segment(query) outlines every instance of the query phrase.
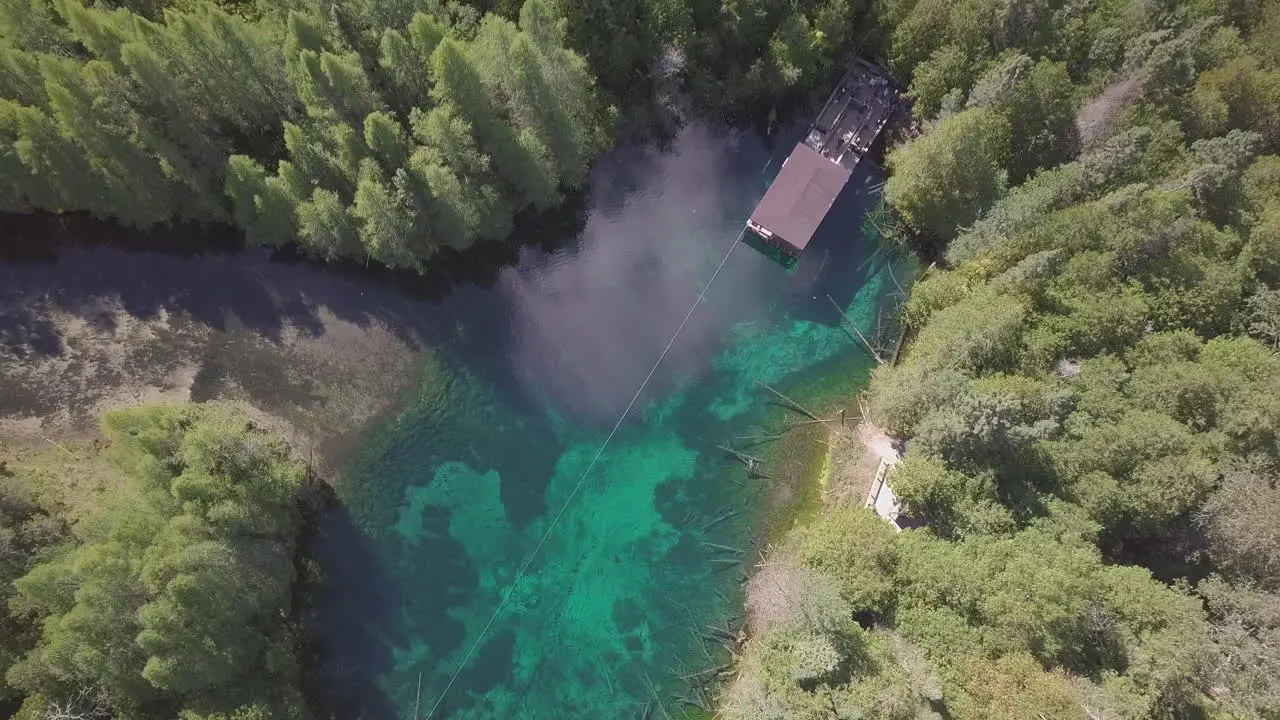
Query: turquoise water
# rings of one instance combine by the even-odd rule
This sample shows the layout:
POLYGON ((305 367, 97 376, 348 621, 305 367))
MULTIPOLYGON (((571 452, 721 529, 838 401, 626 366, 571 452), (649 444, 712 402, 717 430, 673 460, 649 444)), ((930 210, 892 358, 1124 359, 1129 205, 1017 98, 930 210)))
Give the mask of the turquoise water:
POLYGON ((356 533, 331 532, 324 548, 335 591, 324 614, 329 691, 341 717, 409 717, 494 718, 613 718, 678 716, 694 692, 681 677, 725 661, 725 652, 704 631, 741 613, 742 561, 725 547, 744 548, 745 563, 755 561, 750 543, 765 508, 766 480, 751 479, 715 446, 777 429, 783 413, 757 383, 814 396, 811 387, 855 388, 870 368, 865 354, 839 325, 830 294, 866 332, 892 289, 889 254, 861 232, 861 216, 873 198, 874 172, 860 171, 798 266, 787 270, 734 238, 790 145, 784 138, 771 150, 757 137, 691 125, 666 148, 623 148, 602 159, 595 171, 581 236, 554 253, 528 250, 488 288, 460 289, 442 303, 422 309, 442 331, 423 357, 420 388, 398 417, 374 431, 343 473, 339 493, 356 533), (697 307, 606 446, 612 429, 695 302, 697 307), (698 296, 723 260, 723 267, 700 301, 698 296))

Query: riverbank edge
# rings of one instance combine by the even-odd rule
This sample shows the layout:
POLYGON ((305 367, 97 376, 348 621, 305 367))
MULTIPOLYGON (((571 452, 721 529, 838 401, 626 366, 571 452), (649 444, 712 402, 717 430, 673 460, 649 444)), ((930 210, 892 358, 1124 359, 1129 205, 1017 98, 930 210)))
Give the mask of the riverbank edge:
MULTIPOLYGON (((798 499, 790 504, 771 497, 754 536, 754 562, 743 570, 743 610, 737 618, 731 660, 716 673, 711 693, 714 705, 709 709, 698 708, 682 715, 689 720, 701 720, 719 717, 727 693, 740 676, 744 652, 760 633, 750 620, 754 596, 760 592, 759 580, 764 569, 778 566, 795 570, 784 543, 787 535, 836 507, 867 507, 868 497, 882 461, 897 462, 896 451, 876 447, 897 442, 867 416, 865 397, 872 382, 872 376, 880 360, 854 388, 843 388, 832 394, 803 393, 808 406, 784 411, 779 440, 773 447, 761 454, 768 468, 797 462, 797 456, 807 455, 808 462, 801 461, 798 474, 788 483, 798 499), (808 414, 824 420, 811 423, 808 414), (802 423, 788 429, 787 422, 802 423)), ((914 338, 913 328, 904 323, 888 364, 896 365, 914 338)), ((908 287, 923 279, 932 268, 914 267, 908 287)))
MULTIPOLYGON (((34 493, 38 503, 48 512, 53 513, 74 532, 76 526, 91 515, 103 493, 126 482, 125 475, 106 457, 112 443, 99 424, 96 435, 83 430, 56 440, 42 436, 46 445, 8 442, 0 435, 0 480, 15 479, 34 493)), ((313 699, 317 694, 312 669, 317 661, 317 645, 306 625, 327 582, 314 550, 321 533, 321 521, 340 501, 336 495, 334 479, 325 474, 310 452, 305 452, 279 431, 285 421, 269 416, 245 402, 215 400, 206 402, 146 403, 109 408, 105 411, 157 406, 219 405, 230 408, 245 418, 245 422, 270 436, 284 438, 293 459, 306 464, 306 479, 296 498, 302 524, 293 540, 291 603, 290 613, 284 620, 295 640, 295 657, 301 670, 299 685, 310 709, 317 710, 313 699)))

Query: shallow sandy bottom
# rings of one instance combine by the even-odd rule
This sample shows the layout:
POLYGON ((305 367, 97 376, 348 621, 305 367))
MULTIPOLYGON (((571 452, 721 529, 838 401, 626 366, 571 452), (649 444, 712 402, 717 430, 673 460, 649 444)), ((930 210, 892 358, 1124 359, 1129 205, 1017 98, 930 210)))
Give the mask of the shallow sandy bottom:
POLYGON ((233 315, 219 328, 192 319, 184 313, 162 310, 151 318, 139 319, 108 300, 90 311, 64 312, 51 303, 33 309, 55 330, 58 350, 46 353, 29 347, 0 347, 0 444, 41 446, 50 441, 84 442, 99 436, 99 419, 106 410, 145 404, 216 400, 241 401, 261 414, 257 419, 283 431, 299 449, 335 465, 367 426, 395 409, 396 402, 417 380, 418 350, 375 319, 362 326, 336 317, 321 307, 316 313, 316 322, 304 329, 286 324, 272 339, 246 328, 233 315))

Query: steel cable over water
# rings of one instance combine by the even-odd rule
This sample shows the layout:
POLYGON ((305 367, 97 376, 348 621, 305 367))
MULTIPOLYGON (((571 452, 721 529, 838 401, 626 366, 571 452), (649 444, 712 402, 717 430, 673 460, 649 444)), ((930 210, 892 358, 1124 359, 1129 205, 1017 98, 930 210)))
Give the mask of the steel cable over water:
POLYGON ((726 264, 734 250, 741 242, 746 232, 745 226, 730 246, 711 277, 704 286, 670 339, 612 428, 533 550, 520 567, 494 612, 451 676, 442 692, 426 715, 427 720, 432 717, 509 600, 516 587, 573 501, 605 450, 614 437, 700 304, 704 301, 706 294, 726 264))

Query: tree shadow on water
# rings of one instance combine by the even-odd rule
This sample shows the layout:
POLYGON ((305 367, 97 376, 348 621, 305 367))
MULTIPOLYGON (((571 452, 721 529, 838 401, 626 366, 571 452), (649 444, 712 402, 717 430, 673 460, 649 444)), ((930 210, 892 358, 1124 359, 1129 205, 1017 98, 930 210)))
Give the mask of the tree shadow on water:
POLYGON ((86 320, 99 329, 113 330, 115 312, 121 310, 135 318, 148 320, 175 313, 219 331, 234 325, 276 342, 286 327, 317 338, 325 332, 322 312, 364 328, 376 321, 409 344, 422 345, 449 333, 452 308, 438 308, 457 288, 493 286, 503 270, 519 263, 523 248, 533 246, 552 253, 575 238, 585 223, 584 192, 572 193, 559 210, 518 217, 510 241, 479 243, 463 252, 444 251, 435 256, 423 273, 390 270, 356 262, 322 263, 294 249, 245 248, 241 234, 230 226, 184 223, 142 231, 77 213, 0 215, 0 352, 17 356, 61 354, 64 349, 56 326, 47 316, 48 306, 86 320))
POLYGON ((304 600, 303 620, 304 646, 304 692, 315 715, 320 718, 378 720, 397 718, 397 709, 378 682, 392 669, 392 644, 400 634, 399 623, 401 601, 395 584, 374 550, 373 542, 356 526, 348 510, 329 493, 324 509, 312 525, 308 554, 319 563, 323 579, 304 600))

